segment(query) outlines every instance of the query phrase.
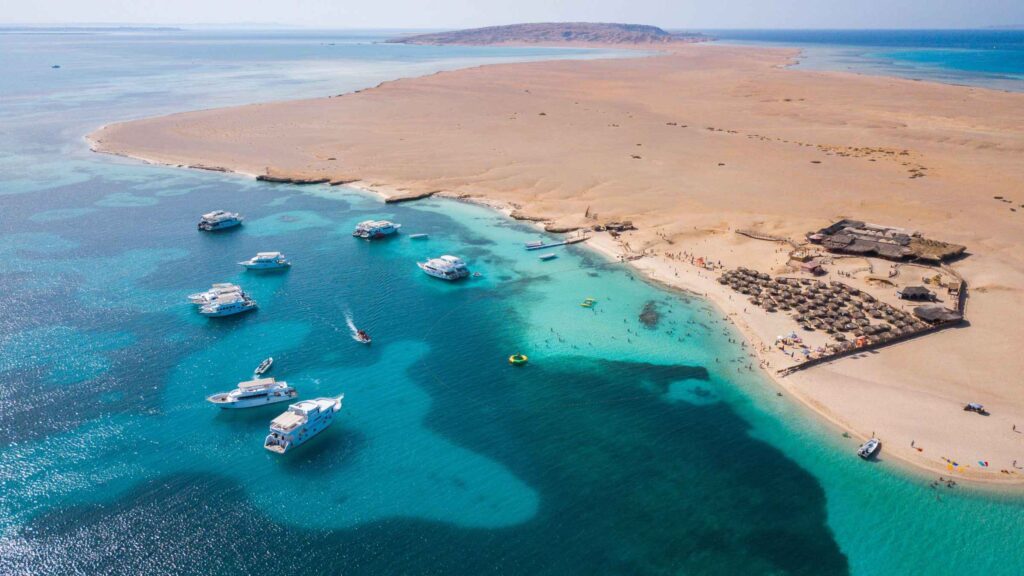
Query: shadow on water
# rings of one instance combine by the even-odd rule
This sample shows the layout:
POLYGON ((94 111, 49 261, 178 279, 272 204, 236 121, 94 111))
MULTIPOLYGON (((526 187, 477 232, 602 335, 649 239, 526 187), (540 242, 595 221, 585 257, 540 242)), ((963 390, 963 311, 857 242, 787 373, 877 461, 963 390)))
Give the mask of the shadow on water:
MULTIPOLYGON (((461 527, 459 508, 443 511, 447 522, 402 518, 366 521, 352 528, 318 531, 277 523, 248 499, 244 485, 217 475, 217 469, 183 473, 173 467, 130 478, 136 488, 101 505, 83 504, 77 498, 55 499, 11 542, 0 542, 0 573, 221 574, 321 573, 328 574, 843 574, 848 567, 826 524, 824 494, 815 480, 776 449, 747 435, 747 424, 724 403, 686 402, 667 398, 677 382, 714 392, 717 385, 703 366, 672 366, 568 356, 533 362, 524 370, 511 369, 505 360, 525 328, 516 303, 564 278, 555 274, 478 289, 427 283, 409 267, 409 256, 369 258, 327 227, 273 237, 202 235, 194 231, 195 205, 188 197, 165 197, 158 208, 125 208, 129 211, 159 210, 160 218, 138 218, 148 229, 106 225, 87 215, 80 220, 97 224, 59 231, 87 252, 117 257, 129 245, 142 248, 179 247, 191 257, 138 268, 129 259, 117 265, 136 274, 128 289, 150 289, 173 302, 161 313, 132 314, 109 308, 45 312, 45 322, 136 335, 132 346, 111 353, 110 370, 86 384, 59 388, 36 376, 17 397, 29 397, 46 387, 58 391, 33 405, 41 409, 74 404, 78 415, 60 417, 57 429, 33 421, 29 412, 5 419, 43 436, 72 428, 107 411, 159 417, 166 386, 189 357, 236 334, 248 334, 241 371, 246 374, 273 343, 276 331, 295 325, 310 330, 300 342, 275 352, 275 374, 308 394, 314 384, 297 376, 328 367, 357 371, 377 363, 389 342, 423 342, 431 353, 386 387, 424 391, 430 402, 422 425, 452 444, 504 467, 539 498, 537 513, 516 525, 488 529, 461 527), (304 260, 280 280, 245 278, 261 303, 261 311, 215 321, 192 317, 183 295, 241 272, 235 262, 269 246, 273 249, 304 260), (380 338, 381 348, 355 348, 341 317, 346 306, 380 338), (314 241, 323 252, 307 249, 314 241), (351 282, 366 276, 375 282, 351 282)), ((346 467, 371 450, 402 450, 402 445, 376 446, 344 422, 340 421, 277 464, 286 478, 326 475, 340 487, 333 497, 345 502, 346 467)), ((215 425, 260 434, 279 408, 245 414, 217 414, 215 425)), ((409 211, 399 216, 422 229, 464 231, 447 216, 409 211)), ((217 201, 246 198, 246 215, 254 220, 274 212, 257 204, 270 194, 254 187, 217 201)), ((322 212, 333 221, 344 219, 330 203, 313 197, 294 197, 288 208, 322 212)), ((465 254, 489 259, 494 277, 517 265, 486 250, 478 238, 465 254)), ((94 458, 98 462, 125 465, 125 439, 94 458)), ((457 484, 473 476, 451 475, 460 493, 481 487, 457 484)), ((418 466, 427 455, 409 454, 409 466, 418 466)), ((21 302, 36 302, 27 292, 15 290, 21 302)), ((386 500, 395 483, 372 496, 386 500)), ((37 209, 29 204, 12 208, 32 215, 37 209)), ((312 515, 319 495, 307 494, 312 515)), ((398 242, 374 248, 401 249, 398 242)))
MULTIPOLYGON (((828 534, 823 493, 815 481, 776 449, 746 435, 746 425, 726 406, 666 402, 658 391, 681 379, 706 381, 707 373, 700 367, 661 367, 640 363, 573 360, 511 372, 492 380, 501 416, 482 410, 462 394, 435 390, 446 408, 434 412, 429 425, 470 448, 498 459, 537 490, 543 503, 535 516, 523 524, 491 530, 462 528, 456 524, 399 518, 361 524, 356 528, 323 532, 276 524, 248 502, 240 486, 215 476, 173 475, 154 479, 107 506, 70 506, 36 517, 12 561, 22 567, 44 555, 63 558, 57 574, 75 570, 113 574, 144 573, 229 573, 271 574, 300 565, 310 574, 718 574, 845 574, 847 561, 828 534), (236 546, 239 534, 259 534, 261 541, 287 542, 287 546, 236 546), (127 565, 121 556, 140 544, 152 552, 127 565), (629 400, 611 397, 613 391, 623 392, 623 382, 634 382, 629 400), (193 537, 201 526, 203 538, 193 537)), ((361 439, 342 427, 333 427, 280 464, 290 474, 319 474, 325 461, 343 462, 363 447, 361 439)))
POLYGON ((332 476, 351 466, 358 453, 367 447, 367 438, 357 430, 344 427, 339 423, 318 434, 288 454, 278 456, 280 469, 287 474, 307 477, 318 476, 332 476))

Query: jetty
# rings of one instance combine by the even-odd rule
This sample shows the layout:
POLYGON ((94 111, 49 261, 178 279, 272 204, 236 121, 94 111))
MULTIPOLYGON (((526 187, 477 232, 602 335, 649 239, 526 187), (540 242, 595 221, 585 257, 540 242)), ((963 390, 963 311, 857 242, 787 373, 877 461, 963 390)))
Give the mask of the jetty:
POLYGON ((565 245, 569 245, 583 242, 589 239, 589 236, 582 235, 558 241, 546 243, 542 241, 530 242, 525 244, 525 250, 530 251, 551 248, 565 245))

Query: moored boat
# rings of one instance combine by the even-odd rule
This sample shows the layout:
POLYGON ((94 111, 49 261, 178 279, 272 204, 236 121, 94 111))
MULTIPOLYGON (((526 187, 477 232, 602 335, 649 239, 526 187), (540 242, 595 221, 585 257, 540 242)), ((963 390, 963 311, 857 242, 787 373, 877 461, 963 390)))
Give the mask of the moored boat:
POLYGON ((355 237, 366 239, 378 239, 395 234, 402 225, 385 220, 369 220, 358 223, 352 234, 355 237))
POLYGON ((433 277, 451 281, 461 279, 467 277, 470 273, 468 268, 464 261, 457 257, 449 255, 440 256, 442 257, 429 259, 425 262, 417 262, 417 266, 427 274, 433 277))
POLYGON ((224 409, 237 409, 268 405, 293 399, 297 396, 297 391, 286 382, 279 382, 272 378, 262 378, 239 383, 236 389, 228 392, 215 394, 207 397, 207 401, 224 409))
POLYGON ((545 261, 551 260, 557 258, 557 254, 553 253, 545 253, 547 254, 540 255, 539 258, 540 260, 545 261))
POLYGON ((254 257, 238 263, 249 270, 275 270, 289 268, 291 264, 281 252, 259 252, 254 257))
POLYGON ((250 311, 257 308, 257 303, 249 297, 242 294, 238 294, 232 296, 218 299, 201 307, 199 313, 208 317, 221 317, 230 316, 250 311))
POLYGON ((270 425, 270 433, 266 436, 264 446, 268 450, 277 453, 282 454, 304 443, 317 434, 321 432, 333 423, 335 413, 341 409, 344 394, 331 398, 318 398, 310 400, 304 400, 291 405, 286 412, 273 419, 270 425))
POLYGON ((858 448, 857 455, 866 460, 875 456, 881 448, 881 442, 876 438, 872 437, 858 448))
POLYGON ((188 296, 190 302, 197 305, 206 305, 220 298, 227 297, 233 295, 244 294, 240 286, 230 283, 214 283, 210 289, 204 292, 195 293, 188 296))
POLYGON ((242 224, 243 218, 237 213, 229 212, 222 210, 217 210, 202 215, 197 227, 200 231, 210 231, 221 230, 235 227, 242 224))
POLYGON ((425 233, 418 233, 407 236, 411 239, 416 240, 421 240, 426 239, 430 236, 429 235, 425 233))

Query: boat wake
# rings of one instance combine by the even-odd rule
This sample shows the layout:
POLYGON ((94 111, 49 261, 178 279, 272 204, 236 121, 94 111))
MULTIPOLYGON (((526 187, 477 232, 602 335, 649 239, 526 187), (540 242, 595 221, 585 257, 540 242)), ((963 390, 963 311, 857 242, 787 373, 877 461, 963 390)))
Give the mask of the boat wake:
POLYGON ((357 328, 354 323, 350 312, 346 311, 345 316, 346 323, 349 329, 350 335, 353 340, 367 345, 371 340, 368 334, 364 331, 357 328))
POLYGON ((358 329, 355 325, 352 316, 350 312, 346 311, 344 315, 346 323, 349 329, 351 335, 353 339, 357 339, 358 329))

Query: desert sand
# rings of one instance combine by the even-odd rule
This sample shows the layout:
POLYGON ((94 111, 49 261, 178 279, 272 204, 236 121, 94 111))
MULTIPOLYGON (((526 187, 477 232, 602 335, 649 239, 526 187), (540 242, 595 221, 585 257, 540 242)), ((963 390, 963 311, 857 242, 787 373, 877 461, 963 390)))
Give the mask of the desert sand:
MULTIPOLYGON (((741 329, 785 396, 795 398, 857 439, 876 434, 884 443, 882 458, 908 463, 938 475, 990 483, 1024 485, 1024 217, 1024 94, 852 74, 787 69, 796 51, 710 45, 683 45, 657 56, 629 59, 543 62, 488 66, 384 83, 372 89, 334 97, 190 112, 105 126, 89 137, 95 150, 166 164, 221 169, 246 174, 349 183, 393 197, 434 192, 483 200, 521 216, 545 219, 553 227, 587 226, 611 220, 631 220, 639 229, 614 239, 600 232, 589 243, 614 257, 644 255, 630 264, 657 281, 708 296, 741 329), (669 254, 700 255, 727 267, 746 266, 774 274, 786 272, 788 245, 738 236, 737 229, 754 229, 795 240, 842 217, 903 227, 968 247, 968 256, 951 265, 970 285, 965 325, 779 378, 774 371, 788 360, 770 346, 775 336, 799 328, 783 314, 771 315, 714 281, 716 275, 669 254), (960 410, 966 402, 981 402, 992 412, 988 418, 960 410), (947 459, 961 464, 952 473, 947 459)), ((893 301, 894 287, 868 282, 864 261, 831 265, 829 279, 842 269, 854 277, 840 279, 893 301)), ((919 284, 928 270, 903 267, 897 285, 919 284)), ((890 270, 889 261, 870 259, 875 272, 890 270)))

